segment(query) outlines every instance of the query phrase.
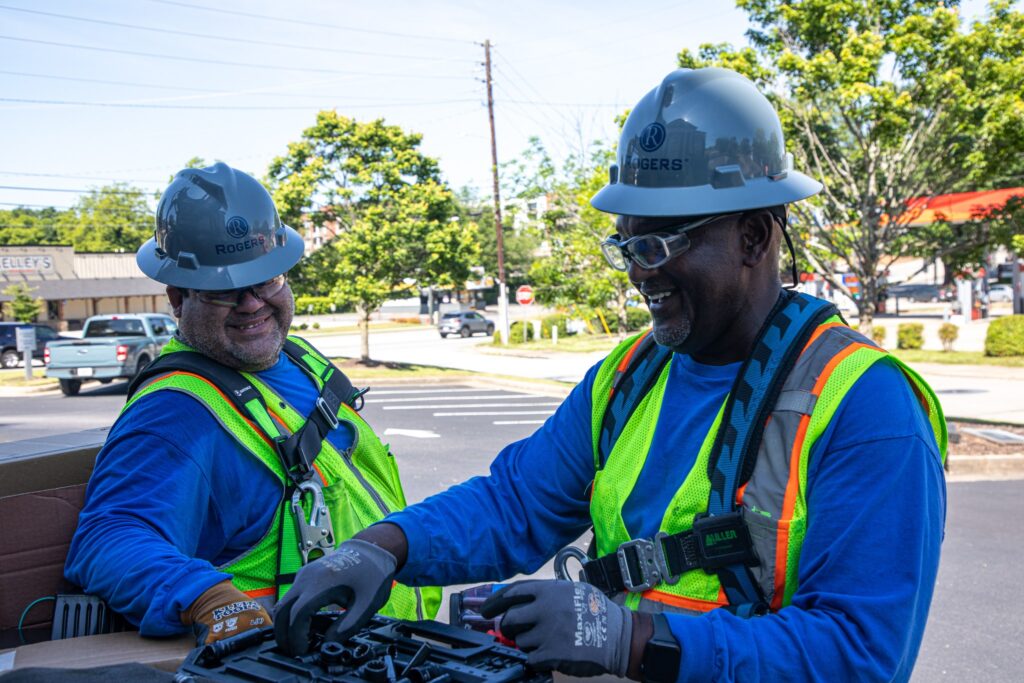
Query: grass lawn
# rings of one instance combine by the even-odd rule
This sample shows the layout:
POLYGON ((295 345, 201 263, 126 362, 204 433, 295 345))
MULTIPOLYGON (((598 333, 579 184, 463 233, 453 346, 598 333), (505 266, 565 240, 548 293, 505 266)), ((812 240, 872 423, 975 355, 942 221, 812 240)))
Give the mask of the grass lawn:
POLYGON ((43 386, 57 383, 56 379, 44 377, 44 368, 33 368, 33 377, 30 381, 25 378, 25 372, 24 368, 0 370, 0 386, 11 387, 43 386))
POLYGON ((587 353, 597 351, 605 351, 609 352, 623 339, 614 335, 598 335, 578 334, 559 338, 557 344, 553 344, 550 339, 511 344, 507 347, 502 347, 500 342, 494 342, 495 348, 507 348, 511 350, 548 351, 587 353))
POLYGON ((1024 356, 1000 357, 993 357, 985 356, 983 352, 966 352, 954 351, 948 352, 929 350, 919 350, 891 349, 891 353, 909 364, 920 363, 952 364, 957 365, 980 365, 1010 367, 1024 367, 1024 356))

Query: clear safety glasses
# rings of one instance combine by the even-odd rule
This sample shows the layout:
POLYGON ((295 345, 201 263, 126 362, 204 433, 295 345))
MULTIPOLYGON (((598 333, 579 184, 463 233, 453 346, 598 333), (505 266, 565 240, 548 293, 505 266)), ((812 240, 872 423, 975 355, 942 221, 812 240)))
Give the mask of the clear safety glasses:
POLYGON ((282 291, 286 282, 286 276, 282 274, 269 280, 252 286, 229 290, 193 290, 202 302, 213 305, 232 308, 238 306, 244 293, 249 291, 257 298, 264 301, 275 296, 282 291))
POLYGON ((658 232, 634 236, 625 240, 620 240, 617 235, 610 236, 602 242, 601 249, 611 267, 620 271, 628 271, 630 261, 645 269, 656 269, 689 249, 691 242, 685 233, 692 230, 723 219, 741 215, 739 212, 712 216, 664 228, 658 232))

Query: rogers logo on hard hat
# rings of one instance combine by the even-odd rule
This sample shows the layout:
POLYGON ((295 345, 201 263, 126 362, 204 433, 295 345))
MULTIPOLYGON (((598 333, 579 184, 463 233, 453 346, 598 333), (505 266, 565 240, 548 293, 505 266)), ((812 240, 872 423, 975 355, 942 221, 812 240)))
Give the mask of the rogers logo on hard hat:
POLYGON ((242 216, 233 216, 226 223, 226 230, 230 236, 239 239, 245 237, 249 231, 249 227, 247 222, 242 216))
POLYGON ((238 243, 219 244, 215 245, 215 250, 217 254, 236 253, 258 247, 262 247, 266 241, 265 236, 261 234, 254 238, 248 239, 238 243))
POLYGON ((666 132, 664 126, 657 121, 648 125, 643 129, 638 137, 638 142, 641 148, 647 152, 652 152, 658 149, 664 143, 666 136, 666 132))

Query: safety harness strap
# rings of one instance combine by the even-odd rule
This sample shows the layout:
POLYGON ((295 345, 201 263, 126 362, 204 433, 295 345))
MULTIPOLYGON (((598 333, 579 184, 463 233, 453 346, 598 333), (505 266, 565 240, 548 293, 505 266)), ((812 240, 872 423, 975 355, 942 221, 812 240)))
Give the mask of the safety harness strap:
MULTIPOLYGON (((763 434, 764 425, 799 354, 819 324, 837 313, 834 305, 815 298, 783 291, 758 335, 753 352, 743 363, 725 406, 722 421, 709 460, 710 493, 707 513, 696 517, 690 530, 675 534, 658 533, 654 539, 634 539, 623 544, 614 552, 583 564, 583 578, 608 593, 645 591, 661 582, 676 583, 682 573, 699 568, 708 573, 717 573, 729 604, 725 608, 743 617, 766 613, 768 606, 750 568, 759 564, 742 509, 736 506, 736 490, 751 477, 763 434)), ((621 385, 629 389, 619 396, 619 404, 633 411, 651 385, 634 373, 635 380, 621 385), (635 395, 644 383, 643 394, 635 395)), ((622 365, 650 362, 640 351, 646 336, 622 365)), ((600 451, 606 458, 615 439, 606 445, 602 442, 600 451)), ((615 379, 630 372, 629 368, 620 366, 615 379)), ((614 435, 621 433, 624 422, 614 435)))

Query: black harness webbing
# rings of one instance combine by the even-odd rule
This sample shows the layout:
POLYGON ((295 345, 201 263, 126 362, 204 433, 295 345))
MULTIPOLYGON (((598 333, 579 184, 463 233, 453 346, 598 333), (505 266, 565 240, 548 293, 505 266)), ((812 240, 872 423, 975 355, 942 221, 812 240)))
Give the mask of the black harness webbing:
MULTIPOLYGON (((798 356, 819 324, 838 313, 833 304, 800 294, 783 291, 759 333, 752 354, 743 362, 728 398, 708 463, 711 488, 707 512, 695 518, 692 529, 676 534, 658 533, 654 539, 636 539, 624 543, 614 552, 583 564, 584 579, 608 593, 644 591, 663 581, 675 584, 684 572, 699 568, 718 575, 729 604, 726 609, 745 617, 767 613, 768 606, 750 568, 759 564, 742 510, 736 508, 736 490, 751 477, 767 419, 798 356)), ((635 381, 622 380, 617 397, 613 379, 612 397, 618 415, 614 429, 615 438, 653 383, 634 373, 635 381)), ((606 458, 615 442, 613 437, 607 444, 604 439, 611 402, 602 425, 599 453, 606 458)), ((650 352, 642 356, 640 343, 628 365, 649 363, 650 352)), ((629 371, 628 367, 621 372, 624 377, 629 371)))
MULTIPOLYGON (((273 442, 290 478, 295 482, 307 479, 313 474, 312 466, 328 433, 339 426, 338 413, 343 403, 358 411, 364 391, 357 390, 343 373, 328 361, 321 373, 311 368, 304 358, 308 351, 289 338, 284 345, 285 354, 310 375, 319 378, 323 385, 314 407, 302 427, 287 437, 264 433, 273 442)), ((211 382, 258 428, 269 413, 263 396, 242 374, 200 353, 192 351, 180 351, 159 356, 131 381, 128 390, 128 401, 148 380, 178 371, 195 374, 211 382)))

